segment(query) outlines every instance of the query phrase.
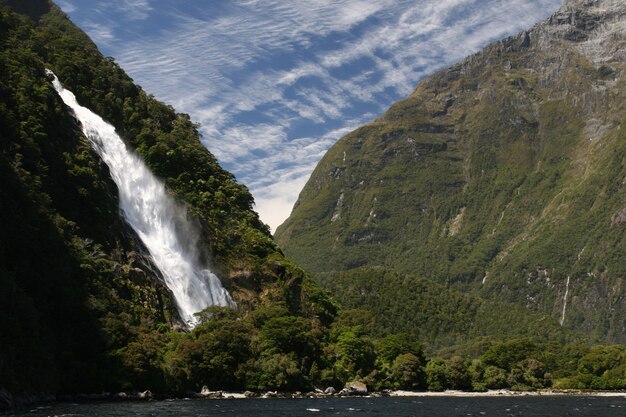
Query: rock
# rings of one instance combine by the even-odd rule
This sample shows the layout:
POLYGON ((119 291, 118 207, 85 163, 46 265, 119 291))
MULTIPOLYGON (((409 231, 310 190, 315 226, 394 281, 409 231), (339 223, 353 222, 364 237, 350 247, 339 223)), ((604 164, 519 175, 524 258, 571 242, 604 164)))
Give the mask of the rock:
POLYGON ((278 393, 275 391, 268 391, 262 395, 262 398, 276 398, 278 397, 278 393))
POLYGON ((331 386, 332 387, 328 387, 324 390, 324 394, 331 395, 335 395, 337 391, 336 390, 335 388, 331 386))
POLYGON ((139 394, 139 398, 142 399, 148 399, 148 400, 153 398, 153 395, 151 391, 149 390, 145 390, 147 391, 141 392, 139 394))
POLYGON ((367 386, 363 383, 359 381, 355 381, 351 382, 348 382, 343 389, 348 391, 348 395, 367 395, 368 391, 367 386))
POLYGON ((626 223, 626 206, 625 206, 612 217, 612 226, 614 226, 618 224, 626 223))
POLYGON ((218 399, 223 398, 223 392, 221 391, 210 391, 210 390, 207 385, 203 386, 199 394, 197 394, 198 397, 210 399, 218 399))
POLYGON ((242 394, 247 398, 254 398, 259 396, 259 394, 251 391, 246 391, 242 394))
POLYGON ((12 395, 7 391, 2 389, 0 389, 0 412, 8 411, 9 409, 13 408, 14 404, 14 400, 12 395))
POLYGON ((119 392, 115 394, 114 397, 118 399, 128 399, 129 397, 127 393, 125 392, 119 392))

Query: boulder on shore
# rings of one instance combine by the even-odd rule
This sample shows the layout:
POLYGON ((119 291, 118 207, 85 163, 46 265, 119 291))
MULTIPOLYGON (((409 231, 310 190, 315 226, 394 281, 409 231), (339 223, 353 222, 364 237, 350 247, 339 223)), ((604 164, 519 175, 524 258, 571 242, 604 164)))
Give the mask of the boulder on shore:
POLYGON ((350 382, 346 383, 344 389, 343 388, 342 392, 346 391, 347 395, 367 395, 368 391, 367 386, 363 383, 359 381, 352 381, 354 382, 350 382))
POLYGON ((153 398, 153 395, 151 391, 149 390, 145 390, 147 391, 141 392, 139 394, 139 398, 142 399, 146 399, 148 400, 153 398))

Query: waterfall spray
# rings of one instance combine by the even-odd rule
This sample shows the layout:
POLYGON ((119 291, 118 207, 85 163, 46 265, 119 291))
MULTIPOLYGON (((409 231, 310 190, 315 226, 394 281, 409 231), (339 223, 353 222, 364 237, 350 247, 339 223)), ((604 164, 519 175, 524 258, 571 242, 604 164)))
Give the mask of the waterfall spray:
POLYGON ((96 114, 78 104, 73 93, 62 86, 58 79, 51 71, 47 70, 47 74, 52 78, 54 87, 66 105, 72 109, 81 124, 82 131, 89 140, 92 146, 109 168, 112 178, 119 190, 119 203, 122 216, 138 235, 146 247, 172 293, 181 317, 189 327, 193 327, 197 322, 193 314, 213 305, 226 306, 235 306, 228 292, 222 286, 219 278, 200 264, 199 239, 197 231, 187 217, 186 209, 171 198, 167 193, 163 183, 154 176, 140 158, 128 149, 113 127, 96 114))

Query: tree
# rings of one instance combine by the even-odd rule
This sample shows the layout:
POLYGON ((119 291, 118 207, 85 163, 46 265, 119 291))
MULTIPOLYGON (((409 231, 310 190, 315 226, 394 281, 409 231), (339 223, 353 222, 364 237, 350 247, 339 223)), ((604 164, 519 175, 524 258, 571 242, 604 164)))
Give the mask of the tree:
POLYGON ((318 343, 313 337, 311 333, 311 323, 307 320, 301 317, 289 316, 271 318, 265 322, 259 333, 259 349, 266 354, 275 353, 295 353, 297 357, 301 359, 308 356, 312 356, 318 350, 318 343))
POLYGON ((424 365, 425 361, 424 354, 422 345, 409 335, 405 333, 400 333, 388 336, 378 341, 376 347, 378 359, 387 364, 391 364, 400 355, 409 353, 412 354, 424 365))
POLYGON ((472 388, 471 377, 468 371, 468 362, 459 356, 454 356, 445 362, 445 370, 446 378, 449 388, 457 390, 469 390, 472 388))
POLYGON ((249 362, 244 369, 245 377, 245 385, 247 389, 256 390, 294 390, 301 389, 308 386, 299 366, 297 359, 293 353, 287 355, 278 353, 267 356, 263 356, 255 360, 249 362))
POLYGON ((510 387, 507 381, 507 372, 503 369, 492 365, 486 367, 483 374, 483 377, 485 388, 490 389, 502 389, 510 387))
POLYGON ((423 361, 412 353, 406 353, 397 356, 391 367, 391 374, 390 378, 393 384, 394 388, 399 389, 415 390, 425 388, 426 384, 426 377, 423 365, 423 361))
POLYGON ((444 360, 440 358, 432 358, 427 364, 425 369, 427 386, 430 391, 443 391, 449 388, 447 379, 446 364, 444 360))

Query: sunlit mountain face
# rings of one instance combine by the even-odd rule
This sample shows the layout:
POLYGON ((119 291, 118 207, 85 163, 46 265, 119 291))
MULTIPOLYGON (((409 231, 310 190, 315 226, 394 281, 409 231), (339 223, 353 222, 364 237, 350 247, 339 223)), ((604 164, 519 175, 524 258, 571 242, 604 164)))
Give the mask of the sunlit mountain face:
POLYGON ((92 37, 104 54, 112 56, 145 89, 201 124, 204 144, 217 156, 221 163, 253 192, 261 218, 274 229, 287 217, 302 187, 322 155, 341 136, 378 116, 392 103, 410 93, 421 78, 478 50, 488 43, 529 27, 557 10, 562 0, 310 0, 304 1, 256 0, 57 0, 57 4, 92 37))

